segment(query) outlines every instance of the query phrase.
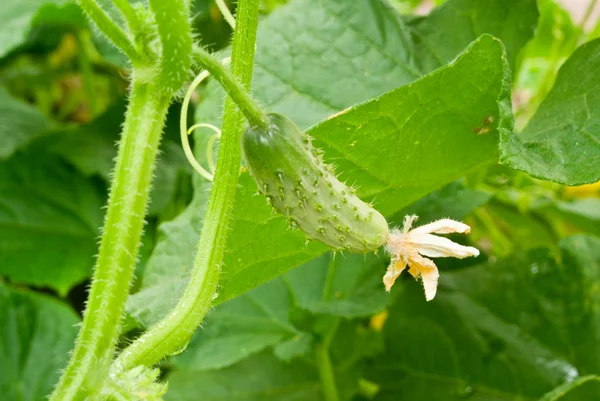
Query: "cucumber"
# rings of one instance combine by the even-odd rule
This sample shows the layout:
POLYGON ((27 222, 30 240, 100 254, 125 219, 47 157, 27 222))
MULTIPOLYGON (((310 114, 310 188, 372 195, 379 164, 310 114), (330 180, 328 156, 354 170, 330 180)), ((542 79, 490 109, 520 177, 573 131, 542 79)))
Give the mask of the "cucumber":
POLYGON ((316 239, 336 250, 363 253, 375 250, 386 243, 389 235, 388 224, 382 215, 355 195, 353 189, 348 187, 337 179, 331 166, 323 162, 320 150, 313 147, 309 136, 304 133, 288 118, 280 114, 269 113, 271 128, 267 131, 250 127, 242 135, 242 149, 247 166, 258 184, 259 190, 275 210, 287 217, 290 225, 298 227, 306 233, 309 239, 316 239))

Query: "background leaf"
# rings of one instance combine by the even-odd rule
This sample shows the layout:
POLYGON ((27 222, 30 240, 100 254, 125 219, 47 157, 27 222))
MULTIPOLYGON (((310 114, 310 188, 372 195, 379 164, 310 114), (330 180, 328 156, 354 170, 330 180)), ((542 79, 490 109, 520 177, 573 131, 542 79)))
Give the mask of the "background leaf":
POLYGON ((288 290, 281 279, 276 279, 264 284, 236 299, 220 305, 206 317, 206 329, 198 331, 187 348, 186 352, 173 359, 175 366, 189 370, 205 370, 222 368, 233 364, 268 347, 276 345, 286 340, 299 339, 301 334, 299 330, 290 322, 289 314, 292 307, 292 301, 288 290))
POLYGON ((296 269, 291 271, 285 275, 285 279, 292 292, 298 306, 315 314, 323 314, 348 318, 367 316, 383 311, 389 300, 389 295, 384 292, 381 280, 386 268, 386 257, 373 255, 337 254, 326 253, 296 269))
POLYGON ((0 29, 0 57, 4 56, 10 51, 24 42, 31 28, 31 24, 39 9, 42 5, 49 4, 61 4, 65 2, 64 0, 32 0, 28 1, 12 0, 7 0, 0 9, 0 19, 3 23, 0 29))
POLYGON ((4 88, 0 87, 0 113, 2 116, 2 122, 0 125, 0 135, 3 139, 0 143, 0 160, 8 158, 17 150, 27 144, 35 138, 43 134, 54 127, 54 123, 33 107, 23 102, 12 97, 4 88))
POLYGON ((595 288, 600 272, 599 238, 589 236, 573 236, 561 242, 563 262, 559 264, 543 250, 532 251, 525 257, 515 255, 502 261, 442 275, 442 290, 433 302, 427 304, 415 294, 422 291, 415 285, 403 284, 388 318, 384 330, 386 353, 374 360, 368 375, 382 387, 377 400, 406 398, 417 401, 443 398, 449 400, 468 398, 475 400, 493 400, 536 399, 556 386, 584 375, 598 373, 598 336, 599 310, 595 288))
POLYGON ((59 378, 60 371, 66 364, 78 330, 79 317, 69 307, 47 296, 26 291, 13 289, 0 282, 0 373, 0 392, 4 401, 38 401, 46 398, 59 378))
POLYGON ((25 283, 35 286, 47 286, 57 290, 63 295, 75 284, 79 283, 90 274, 97 248, 96 241, 102 221, 105 195, 94 183, 79 174, 55 156, 41 154, 37 152, 18 153, 0 165, 0 267, 0 273, 14 282, 25 283))
POLYGON ((246 401, 265 401, 274 399, 284 401, 317 401, 322 400, 322 395, 318 373, 309 363, 298 361, 287 364, 268 354, 259 354, 234 366, 220 370, 207 372, 187 371, 177 371, 169 376, 169 389, 165 397, 167 401, 175 400, 180 401, 197 400, 200 390, 204 400, 209 401, 217 400, 246 401))
POLYGON ((560 69, 554 86, 529 123, 519 136, 507 131, 501 137, 501 162, 510 167, 526 172, 534 177, 569 185, 577 185, 594 182, 600 180, 600 79, 596 73, 600 68, 600 40, 596 40, 581 46, 560 69))

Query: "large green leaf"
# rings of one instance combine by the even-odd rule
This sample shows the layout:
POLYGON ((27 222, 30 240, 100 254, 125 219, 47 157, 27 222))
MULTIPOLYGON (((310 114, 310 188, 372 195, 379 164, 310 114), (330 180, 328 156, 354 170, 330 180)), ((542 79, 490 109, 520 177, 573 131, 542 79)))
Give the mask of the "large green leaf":
POLYGON ((561 384, 581 376, 600 372, 600 303, 596 289, 600 273, 600 239, 588 236, 573 236, 562 241, 562 263, 558 263, 543 250, 534 251, 525 256, 515 255, 503 261, 442 275, 440 292, 433 302, 425 303, 418 285, 405 281, 396 284, 401 290, 385 325, 386 352, 374 362, 368 374, 383 388, 377 400, 408 399, 417 401, 434 399, 459 400, 467 396, 473 400, 534 400, 561 384))
MULTIPOLYGON (((301 128, 305 129, 339 111, 411 82, 451 61, 479 36, 488 33, 502 40, 508 51, 508 63, 513 65, 519 51, 533 36, 538 16, 536 0, 451 0, 434 10, 429 16, 417 19, 400 17, 384 0, 362 1, 328 0, 296 0, 278 9, 262 22, 259 28, 255 69, 252 87, 253 94, 272 110, 288 116, 301 128)), ((211 84, 206 101, 198 108, 198 118, 219 120, 222 109, 223 91, 211 84)))
MULTIPOLYGON (((202 399, 207 401, 218 400, 246 401, 275 400, 317 401, 323 399, 321 384, 319 377, 319 363, 312 352, 307 353, 302 357, 289 361, 281 357, 281 352, 277 353, 280 358, 276 358, 266 351, 245 359, 227 368, 210 370, 194 370, 193 366, 177 366, 168 378, 169 388, 165 400, 198 400, 198 394, 202 394, 202 399)), ((344 321, 339 326, 328 351, 333 367, 334 379, 341 400, 350 400, 357 391, 361 361, 364 356, 373 355, 377 348, 378 343, 375 332, 349 321, 344 321)))
MULTIPOLYGON (((472 13, 479 18, 477 28, 448 40, 431 31, 427 18, 408 23, 382 1, 359 2, 298 0, 280 8, 262 22, 260 26, 253 93, 271 109, 286 114, 304 129, 347 107, 411 82, 453 58, 481 33, 492 32, 505 39, 511 49, 510 60, 532 34, 537 15, 535 1, 449 1, 429 18, 440 18, 472 13), (418 65, 422 54, 442 51, 446 52, 433 63, 431 56, 425 66, 418 65), (510 7, 515 5, 520 12, 510 13, 510 7), (486 13, 487 8, 503 12, 486 13)), ((497 126, 500 119, 499 101, 508 103, 506 58, 499 43, 485 36, 456 62, 408 86, 395 90, 315 127, 309 132, 326 151, 326 157, 341 168, 342 178, 358 184, 360 197, 375 199, 377 207, 386 214, 391 214, 428 192, 459 177, 468 171, 496 159, 497 126)), ((285 221, 274 215, 261 197, 255 196, 256 187, 251 177, 245 172, 241 177, 235 207, 236 214, 228 244, 222 288, 218 302, 235 296, 324 252, 326 248, 315 242, 306 247, 303 234, 288 230, 285 221)), ((219 121, 222 93, 216 85, 210 85, 204 93, 209 100, 198 108, 198 119, 219 121)), ((148 269, 148 273, 172 283, 191 256, 181 255, 170 264, 148 269)), ((152 297, 152 291, 163 295, 159 279, 145 285, 139 296, 152 297)), ((449 35, 457 28, 451 23, 445 23, 438 28, 449 35)), ((172 232, 181 241, 195 241, 178 232, 172 232)))
MULTIPOLYGON (((510 126, 512 120, 501 114, 497 101, 506 102, 508 98, 503 49, 498 41, 487 35, 478 40, 453 63, 430 74, 412 84, 394 90, 380 97, 355 107, 310 129, 309 133, 325 152, 325 158, 337 164, 340 178, 356 184, 359 196, 366 200, 375 200, 377 209, 385 215, 390 215, 426 193, 496 159, 496 147, 498 122, 510 126), (482 135, 475 132, 486 118, 494 121, 482 135)), ((242 186, 236 200, 236 214, 226 256, 220 300, 228 299, 315 256, 323 250, 322 246, 305 245, 303 233, 286 231, 286 219, 273 214, 263 198, 255 196, 256 185, 246 172, 241 179, 242 186)))
POLYGON ((531 38, 536 28, 539 12, 535 1, 531 0, 450 0, 440 7, 433 10, 427 18, 415 19, 410 23, 416 44, 415 49, 417 53, 416 58, 424 71, 428 71, 451 60, 470 42, 486 32, 501 39, 506 48, 509 64, 514 67, 519 52, 531 38))
POLYGON ((0 259, 0 273, 15 282, 51 287, 64 294, 75 284, 81 281, 90 274, 94 256, 97 251, 97 239, 102 220, 105 195, 93 182, 80 175, 57 157, 38 152, 18 153, 0 165, 0 259))
POLYGON ((492 194, 467 188, 460 182, 453 182, 438 190, 433 192, 404 208, 388 220, 399 226, 403 223, 404 216, 409 215, 419 215, 419 224, 425 224, 443 218, 449 218, 457 220, 462 220, 472 211, 488 202, 492 194))
POLYGON ((600 181, 600 78, 597 73, 600 69, 600 39, 582 45, 567 61, 560 70, 553 88, 521 134, 516 135, 509 131, 504 132, 501 138, 501 162, 510 167, 526 172, 534 177, 570 185, 576 185, 600 181))
POLYGON ((2 124, 0 124, 0 160, 4 160, 11 156, 14 152, 45 132, 53 128, 53 123, 34 107, 12 97, 4 88, 0 87, 0 114, 2 117, 2 124))
POLYGON ((2 23, 0 26, 0 57, 4 56, 9 52, 24 42, 31 28, 32 22, 38 11, 43 5, 50 4, 63 4, 67 0, 30 0, 26 1, 16 0, 5 0, 0 8, 0 20, 2 23))
POLYGON ((168 377, 169 383, 168 391, 165 397, 165 401, 196 401, 201 393, 202 400, 209 401, 225 400, 232 401, 266 401, 270 400, 287 401, 318 401, 323 400, 318 373, 310 363, 297 361, 287 364, 270 355, 263 353, 247 359, 236 365, 220 370, 205 372, 190 370, 177 370, 168 377))
POLYGON ((334 255, 327 253, 288 273, 285 277, 297 305, 315 314, 323 314, 351 318, 366 316, 382 311, 389 301, 389 295, 383 291, 382 278, 385 271, 386 259, 372 254, 366 255, 342 254, 334 255))
POLYGON ((11 289, 0 281, 0 392, 3 401, 38 401, 46 399, 59 377, 60 371, 66 364, 77 333, 78 316, 67 306, 50 297, 29 292, 11 289))
POLYGON ((293 340, 301 337, 301 333, 290 321, 289 316, 292 305, 289 292, 281 279, 276 279, 264 284, 233 300, 220 305, 207 316, 205 329, 198 331, 184 353, 173 359, 174 364, 179 368, 190 370, 206 370, 223 368, 239 361, 270 346, 274 346, 286 340, 293 340))

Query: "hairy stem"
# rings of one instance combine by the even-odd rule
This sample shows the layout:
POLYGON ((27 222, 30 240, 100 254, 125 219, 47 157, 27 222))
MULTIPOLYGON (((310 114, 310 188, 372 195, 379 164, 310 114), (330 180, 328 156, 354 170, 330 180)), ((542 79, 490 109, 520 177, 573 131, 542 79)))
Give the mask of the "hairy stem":
POLYGON ((180 89, 189 75, 191 66, 192 38, 192 32, 188 14, 187 4, 185 0, 149 0, 149 4, 157 24, 162 47, 161 56, 159 77, 161 84, 161 89, 167 93, 172 93, 180 89))
POLYGON ((237 105, 248 120, 251 126, 267 130, 269 129, 269 118, 245 88, 227 68, 206 50, 200 47, 194 48, 193 56, 196 63, 207 70, 224 88, 227 93, 237 105))
MULTIPOLYGON (((122 352, 113 365, 114 371, 124 371, 139 365, 153 365, 166 356, 174 353, 187 344, 192 335, 202 321, 211 304, 217 289, 220 270, 223 261, 227 236, 240 169, 241 157, 240 139, 244 128, 244 116, 229 97, 225 104, 221 142, 214 183, 211 192, 190 280, 175 309, 122 352)), ((232 48, 232 72, 246 88, 249 88, 252 74, 258 16, 258 0, 239 0, 238 5, 237 21, 232 48)))
POLYGON ((134 66, 142 64, 145 61, 143 56, 138 53, 134 46, 125 33, 105 12, 95 0, 76 0, 80 6, 88 16, 98 27, 116 47, 118 47, 130 60, 134 66))
POLYGON ((119 334, 124 307, 135 266, 150 189, 150 185, 164 121, 170 101, 170 96, 158 95, 153 84, 139 83, 134 80, 116 163, 100 247, 81 329, 70 362, 51 397, 51 401, 80 400, 95 392, 100 388, 114 354, 116 342, 119 334))
POLYGON ((140 30, 141 25, 135 10, 131 3, 127 0, 113 0, 113 3, 121 13, 131 33, 134 34, 140 30))

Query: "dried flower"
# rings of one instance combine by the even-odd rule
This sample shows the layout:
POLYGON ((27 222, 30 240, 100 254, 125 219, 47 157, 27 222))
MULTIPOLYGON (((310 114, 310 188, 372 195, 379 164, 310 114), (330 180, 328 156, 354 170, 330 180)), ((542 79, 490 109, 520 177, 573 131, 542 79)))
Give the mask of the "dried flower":
POLYGON ((450 257, 465 258, 471 256, 478 256, 480 252, 476 248, 460 245, 446 238, 437 236, 432 234, 467 233, 471 232, 469 226, 463 223, 449 219, 443 219, 412 229, 412 224, 417 220, 418 216, 405 216, 403 230, 392 230, 389 237, 386 247, 387 252, 392 256, 391 262, 383 279, 387 292, 391 289, 396 279, 408 265, 408 271, 413 277, 422 279, 427 302, 432 300, 436 294, 439 275, 437 267, 432 260, 426 257, 450 257))

